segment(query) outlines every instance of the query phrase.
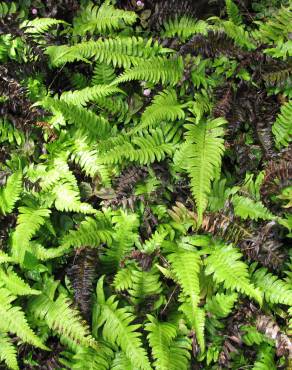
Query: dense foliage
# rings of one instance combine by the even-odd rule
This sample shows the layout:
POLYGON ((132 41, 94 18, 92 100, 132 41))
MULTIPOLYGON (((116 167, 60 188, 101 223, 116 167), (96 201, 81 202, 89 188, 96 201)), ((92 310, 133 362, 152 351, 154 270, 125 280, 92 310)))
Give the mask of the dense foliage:
POLYGON ((161 0, 49 1, 26 0, 0 2, 0 226, 0 368, 35 369, 125 370, 244 369, 265 370, 292 368, 292 269, 291 253, 292 221, 292 63, 292 11, 288 0, 229 0, 223 1, 161 0))

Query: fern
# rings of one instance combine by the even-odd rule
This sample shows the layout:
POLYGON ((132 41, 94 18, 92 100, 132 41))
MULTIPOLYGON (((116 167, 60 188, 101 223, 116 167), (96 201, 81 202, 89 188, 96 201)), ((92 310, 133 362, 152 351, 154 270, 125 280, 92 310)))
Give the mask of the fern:
MULTIPOLYGON (((197 124, 189 124, 185 125, 186 129, 188 130, 186 134, 186 141, 181 147, 174 160, 176 164, 182 167, 185 167, 191 178, 191 189, 196 202, 198 217, 198 225, 201 225, 203 213, 207 206, 208 200, 208 196, 211 190, 211 181, 217 177, 221 166, 221 159, 224 152, 224 139, 223 141, 224 130, 222 126, 225 124, 225 120, 221 118, 217 118, 217 119, 205 122, 202 121, 197 124), (187 165, 185 165, 185 158, 188 158, 187 165)), ((194 122, 194 118, 189 118, 190 121, 194 122)))
POLYGON ((8 141, 10 144, 15 143, 20 146, 25 140, 23 133, 19 130, 14 127, 11 123, 4 119, 0 121, 0 143, 5 143, 3 142, 8 141))
MULTIPOLYGON (((131 323, 135 318, 126 307, 118 308, 118 303, 115 299, 115 296, 112 296, 106 300, 102 294, 98 294, 98 302, 100 306, 100 311, 98 321, 98 328, 103 326, 102 331, 103 338, 113 344, 119 345, 133 365, 138 369, 152 369, 147 358, 146 353, 142 346, 140 335, 137 331, 140 325, 131 323)), ((99 281, 99 291, 102 291, 103 277, 99 281)))
POLYGON ((106 1, 99 7, 95 6, 90 2, 80 15, 74 19, 74 23, 73 32, 74 35, 84 35, 87 33, 93 33, 97 32, 106 34, 108 32, 121 28, 122 21, 126 25, 132 25, 136 21, 137 15, 133 12, 117 9, 110 5, 110 1, 106 1))
POLYGON ((276 120, 273 125, 272 129, 273 135, 274 135, 277 148, 279 149, 284 146, 288 146, 290 141, 292 140, 292 125, 291 121, 292 113, 292 101, 289 101, 289 102, 282 106, 281 109, 280 114, 278 115, 276 120))
POLYGON ((243 256, 238 250, 230 245, 224 245, 216 244, 213 248, 211 254, 206 258, 205 263, 206 267, 205 272, 208 275, 212 275, 215 282, 222 283, 225 289, 229 289, 243 293, 259 302, 261 305, 262 301, 262 297, 259 289, 254 286, 250 281, 248 272, 248 268, 246 264, 239 259, 243 256))
POLYGON ((206 312, 210 312, 213 315, 218 318, 224 318, 228 316, 231 312, 235 303, 238 299, 238 295, 235 293, 229 294, 217 293, 217 294, 213 296, 209 299, 207 301, 205 307, 206 312))
POLYGON ((232 197, 232 200, 235 214, 243 219, 251 218, 257 221, 260 217, 260 219, 269 220, 274 220, 276 217, 259 201, 256 202, 249 198, 237 195, 236 195, 232 197))
POLYGON ((63 294, 59 295, 55 301, 44 293, 30 301, 29 308, 34 317, 45 322, 51 330, 71 340, 77 344, 80 344, 86 347, 98 348, 98 345, 94 338, 90 335, 90 331, 87 325, 82 320, 78 311, 71 307, 73 303, 63 294))
POLYGON ((155 360, 154 365, 156 370, 163 370, 188 369, 188 362, 190 355, 189 351, 190 349, 190 341, 186 338, 179 338, 177 329, 174 324, 167 322, 160 322, 151 315, 146 315, 149 321, 144 328, 149 332, 148 338, 152 351, 152 355, 155 360))
POLYGON ((12 212, 15 205, 15 204, 20 197, 22 188, 22 174, 20 171, 16 171, 9 177, 5 186, 0 188, 0 214, 4 214, 4 215, 12 212))
POLYGON ((266 301, 272 304, 276 304, 279 303, 291 306, 292 298, 292 290, 289 284, 286 283, 273 274, 268 272, 267 268, 261 268, 256 270, 252 276, 252 281, 254 282, 255 286, 259 288, 262 292, 266 301))
POLYGON ((94 67, 92 77, 91 84, 94 85, 103 85, 111 83, 115 78, 116 77, 114 68, 111 66, 105 63, 101 63, 97 62, 94 67))
POLYGON ((175 59, 168 59, 161 57, 157 57, 155 58, 149 59, 139 63, 127 70, 122 74, 118 78, 112 82, 112 86, 113 85, 134 80, 144 80, 156 84, 160 82, 164 85, 168 85, 173 86, 177 84, 181 80, 183 71, 183 60, 179 57, 175 59))
POLYGON ((10 338, 4 333, 0 333, 0 362, 4 361, 8 368, 13 370, 17 370, 19 369, 17 359, 17 354, 16 349, 13 345, 10 338))
POLYGON ((185 314, 193 329, 195 330, 196 336, 202 352, 204 352, 205 347, 204 340, 204 313, 198 306, 200 299, 199 274, 201 261, 199 256, 196 252, 182 251, 178 251, 168 256, 168 259, 171 263, 172 269, 178 282, 181 285, 182 293, 181 301, 183 302, 179 309, 185 314))
MULTIPOLYGON (((48 46, 46 49, 46 53, 50 58, 52 65, 56 67, 76 61, 87 61, 91 58, 94 58, 101 63, 111 64, 115 67, 121 67, 128 68, 132 65, 136 65, 162 53, 168 52, 168 50, 160 46, 156 41, 154 44, 150 38, 146 43, 143 38, 131 37, 126 37, 122 38, 117 38, 94 41, 83 42, 72 46, 63 45, 59 46, 48 46)), ((163 59, 158 59, 157 63, 162 63, 163 59)))
POLYGON ((177 101, 177 97, 175 91, 171 89, 163 91, 153 98, 153 102, 143 113, 141 119, 141 123, 135 128, 130 133, 135 133, 148 127, 156 125, 162 121, 175 121, 178 119, 184 119, 185 115, 184 113, 183 106, 177 101))
POLYGON ((52 18, 36 18, 30 21, 25 21, 21 24, 21 28, 24 28, 24 32, 30 34, 36 34, 34 35, 41 34, 47 32, 50 28, 56 25, 60 24, 69 25, 66 22, 52 18))
POLYGON ((18 5, 14 2, 6 3, 8 2, 0 2, 0 14, 1 18, 2 18, 10 14, 16 13, 18 9, 18 5))
POLYGON ((5 271, 4 269, 0 269, 0 285, 4 285, 6 289, 8 289, 12 294, 17 295, 36 295, 40 294, 40 291, 33 289, 21 278, 11 269, 13 268, 9 268, 5 271))
POLYGON ((242 19, 238 8, 235 3, 231 0, 226 0, 226 8, 229 19, 231 21, 235 24, 238 25, 242 24, 242 19))
POLYGON ((266 369, 276 370, 276 368, 274 360, 274 351, 272 347, 268 345, 263 344, 260 348, 258 355, 258 358, 254 364, 252 368, 254 370, 268 370, 266 369))
POLYGON ((0 288, 0 312, 2 320, 0 325, 1 331, 8 332, 15 334, 25 342, 29 343, 37 347, 42 349, 47 350, 47 348, 29 326, 25 317, 24 313, 19 306, 13 306, 11 303, 17 298, 11 294, 8 290, 4 288, 0 288))
POLYGON ((208 28, 208 24, 202 20, 197 21, 187 16, 183 16, 179 18, 177 16, 173 19, 170 19, 163 24, 164 30, 162 33, 162 36, 167 37, 173 37, 177 36, 184 40, 188 39, 191 36, 198 33, 205 35, 207 35, 208 28))

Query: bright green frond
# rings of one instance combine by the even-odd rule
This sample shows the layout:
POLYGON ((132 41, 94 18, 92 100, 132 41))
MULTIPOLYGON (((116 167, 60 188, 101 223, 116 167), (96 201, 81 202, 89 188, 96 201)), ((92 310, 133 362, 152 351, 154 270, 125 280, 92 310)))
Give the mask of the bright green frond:
POLYGON ((184 40, 189 38, 191 36, 198 33, 202 34, 207 35, 208 29, 208 25, 205 21, 201 20, 196 20, 187 16, 177 17, 177 16, 173 19, 171 19, 164 23, 164 30, 162 34, 165 37, 175 37, 177 36, 184 40))
POLYGON ((11 340, 8 335, 4 333, 0 333, 0 361, 6 362, 5 363, 9 369, 13 370, 17 370, 19 369, 17 359, 17 353, 16 349, 12 343, 11 340))
POLYGON ((258 219, 269 220, 274 220, 276 217, 259 201, 255 201, 247 197, 236 195, 235 194, 232 198, 232 202, 234 207, 234 210, 235 214, 243 219, 245 219, 249 218, 257 221, 258 219))
POLYGON ((9 177, 5 186, 0 188, 0 214, 6 214, 11 213, 17 200, 20 198, 22 189, 22 172, 18 171, 14 173, 9 177))
POLYGON ((279 149, 284 146, 284 148, 288 146, 290 141, 292 141, 292 101, 289 101, 281 107, 280 115, 279 113, 277 117, 277 118, 273 125, 272 130, 273 134, 275 138, 275 142, 278 149, 279 149))
POLYGON ((12 294, 17 295, 36 295, 40 294, 40 291, 33 289, 20 277, 13 271, 11 267, 5 271, 4 269, 0 269, 0 285, 4 285, 12 294))

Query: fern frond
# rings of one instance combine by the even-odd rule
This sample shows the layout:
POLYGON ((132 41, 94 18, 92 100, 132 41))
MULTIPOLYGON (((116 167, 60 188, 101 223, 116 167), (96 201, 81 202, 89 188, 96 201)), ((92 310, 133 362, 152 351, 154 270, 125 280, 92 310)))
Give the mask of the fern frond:
POLYGON ((117 93, 122 92, 119 88, 105 84, 106 85, 96 85, 92 87, 87 87, 83 89, 65 92, 61 95, 60 100, 80 106, 84 106, 89 102, 96 102, 99 98, 106 97, 113 94, 117 93))
POLYGON ((255 201, 247 197, 242 196, 238 195, 234 195, 232 198, 232 202, 234 207, 235 216, 236 215, 240 217, 245 220, 245 219, 249 218, 257 221, 259 218, 265 220, 274 220, 277 218, 259 201, 255 201))
MULTIPOLYGON (((134 315, 129 311, 128 307, 118 308, 118 303, 115 296, 112 296, 106 300, 102 296, 98 295, 98 303, 100 308, 100 312, 98 320, 98 327, 103 326, 102 331, 102 335, 104 339, 113 344, 117 344, 123 351, 136 369, 146 370, 150 370, 151 368, 146 352, 142 347, 141 334, 136 330, 140 328, 140 324, 131 324, 135 319, 134 315)), ((102 289, 103 279, 102 277, 99 281, 99 289, 102 289)))
POLYGON ((78 346, 77 351, 74 355, 72 359, 72 364, 69 365, 72 370, 109 370, 109 365, 113 356, 113 351, 109 346, 104 343, 99 341, 98 344, 98 350, 88 347, 89 348, 78 346))
POLYGON ((181 250, 171 254, 167 258, 171 263, 171 267, 177 280, 181 287, 182 291, 181 301, 183 302, 179 308, 186 316, 192 327, 195 331, 196 336, 202 352, 204 352, 205 347, 204 338, 204 313, 198 306, 200 299, 199 273, 200 269, 201 261, 199 254, 192 251, 185 251, 181 250))
POLYGON ((184 370, 188 369, 191 345, 189 338, 178 338, 178 330, 174 324, 167 322, 160 322, 151 315, 147 315, 149 322, 145 326, 145 328, 149 333, 147 337, 152 351, 152 355, 155 360, 154 365, 156 370, 175 370, 179 369, 184 370))
POLYGON ((160 82, 164 85, 168 85, 173 86, 177 84, 182 78, 183 70, 183 62, 181 57, 176 58, 168 59, 161 57, 155 57, 136 64, 131 68, 122 73, 117 79, 112 82, 112 85, 135 80, 142 80, 156 84, 160 82))
POLYGON ((226 317, 230 314, 232 310, 234 305, 238 299, 238 295, 236 293, 226 294, 220 293, 218 293, 209 298, 207 298, 207 301, 205 307, 206 312, 209 312, 217 318, 224 318, 226 317))
MULTIPOLYGON (((198 217, 198 226, 201 225, 203 213, 207 206, 208 200, 208 196, 211 190, 211 182, 218 176, 221 166, 221 161, 224 151, 224 130, 223 126, 226 122, 222 117, 205 122, 201 121, 197 124, 189 124, 185 125, 186 129, 188 130, 186 134, 186 141, 177 153, 174 159, 175 164, 186 169, 191 179, 191 190, 196 202, 198 217)), ((195 120, 191 118, 189 120, 193 122, 195 120)))
POLYGON ((20 197, 22 188, 22 174, 20 171, 16 171, 18 172, 15 172, 9 177, 5 186, 0 188, 0 214, 6 214, 11 213, 15 205, 15 204, 20 197))
MULTIPOLYGON (((80 106, 76 106, 73 102, 67 102, 64 100, 59 100, 51 98, 46 98, 40 103, 43 107, 53 112, 60 112, 68 122, 76 125, 85 135, 90 133, 90 136, 100 138, 105 138, 110 131, 110 127, 108 122, 104 117, 98 116, 92 111, 80 106)), ((86 101, 87 96, 85 92, 85 97, 79 96, 79 102, 82 102, 83 97, 86 101)))
POLYGON ((106 0, 100 7, 96 6, 90 2, 87 7, 83 9, 80 15, 74 19, 73 30, 73 35, 84 35, 88 33, 94 34, 96 32, 108 35, 111 31, 119 29, 123 27, 123 24, 128 25, 132 25, 136 21, 137 17, 136 13, 131 11, 126 11, 119 9, 114 8, 110 3, 110 1, 106 0))
POLYGON ((271 273, 270 274, 266 268, 260 268, 255 271, 252 276, 252 280, 256 286, 260 289, 265 299, 268 303, 277 304, 283 304, 291 306, 292 304, 292 291, 291 286, 271 273))
POLYGON ((21 145, 25 140, 24 134, 19 130, 14 127, 11 123, 4 119, 0 119, 0 143, 7 141, 11 144, 16 143, 17 145, 21 145))
POLYGON ((72 302, 64 294, 60 294, 56 300, 53 300, 44 293, 29 301, 29 309, 34 317, 45 322, 49 328, 58 334, 67 338, 78 344, 87 347, 97 348, 98 345, 94 338, 90 335, 90 330, 86 323, 82 320, 78 311, 72 307, 72 302))
POLYGON ((61 242, 61 246, 69 248, 73 245, 75 249, 76 248, 88 246, 89 247, 98 247, 102 243, 106 243, 111 244, 113 236, 113 231, 111 222, 105 214, 99 211, 98 210, 94 218, 87 217, 84 221, 82 221, 77 230, 71 230, 68 234, 63 237, 61 242))
POLYGON ((262 344, 259 349, 259 352, 257 356, 257 359, 252 368, 252 370, 276 370, 276 366, 274 360, 274 358, 275 352, 273 348, 267 344, 262 344))
POLYGON ((0 17, 3 18, 10 14, 16 13, 18 9, 18 5, 14 2, 7 3, 6 1, 4 2, 0 2, 0 17))
POLYGON ((12 235, 12 256, 17 262, 22 263, 30 240, 39 229, 43 225, 50 214, 50 211, 47 209, 39 208, 19 207, 19 214, 17 220, 17 225, 15 230, 12 235))
POLYGON ((242 24, 242 19, 239 10, 237 6, 233 1, 234 0, 226 0, 226 8, 229 20, 233 22, 234 24, 238 25, 242 24))
POLYGON ((240 261, 242 257, 241 253, 235 248, 230 245, 224 245, 216 244, 212 249, 211 254, 206 258, 205 263, 206 267, 205 272, 208 275, 212 275, 215 282, 224 284, 225 289, 231 289, 243 293, 259 302, 261 305, 262 301, 261 291, 250 282, 248 271, 248 266, 244 262, 240 261))
POLYGON ((284 104, 281 108, 281 110, 277 117, 277 118, 272 127, 272 131, 275 138, 276 147, 279 149, 284 146, 285 147, 287 147, 292 140, 292 100, 284 104))
POLYGON ((11 257, 1 250, 0 251, 0 264, 9 262, 13 262, 13 261, 12 257, 11 257))
POLYGON ((121 67, 128 68, 132 65, 141 64, 158 55, 170 51, 165 49, 156 42, 153 43, 151 38, 146 42, 143 38, 137 37, 122 37, 117 38, 84 42, 70 46, 65 45, 57 46, 48 46, 46 49, 46 53, 50 58, 52 65, 56 67, 76 61, 87 61, 92 58, 101 63, 111 64, 115 67, 121 67))
POLYGON ((113 67, 105 63, 96 62, 93 71, 91 82, 92 85, 103 85, 111 83, 116 77, 115 71, 113 67))
POLYGON ((16 348, 15 348, 7 334, 3 333, 0 333, 0 361, 6 362, 5 363, 9 369, 14 370, 18 370, 19 368, 17 360, 17 353, 16 348))
POLYGON ((196 20, 186 15, 179 18, 176 15, 174 19, 170 19, 163 24, 164 30, 162 33, 162 37, 174 37, 178 36, 180 39, 185 40, 191 36, 198 33, 200 34, 207 35, 208 31, 208 25, 205 21, 201 20, 196 20))
POLYGON ((6 289, 7 289, 13 294, 18 296, 19 295, 37 295, 41 293, 40 291, 33 289, 20 277, 13 271, 11 267, 10 267, 5 271, 4 269, 0 269, 0 285, 4 285, 6 289))
POLYGON ((27 20, 23 22, 20 26, 20 28, 24 28, 24 33, 32 34, 34 35, 41 34, 46 32, 52 27, 56 25, 61 24, 68 25, 68 23, 62 20, 60 20, 52 18, 36 18, 32 20, 27 20))
POLYGON ((151 127, 163 121, 175 121, 178 119, 184 119, 185 115, 182 104, 177 101, 177 96, 175 90, 169 89, 161 92, 153 98, 152 104, 147 107, 141 116, 141 120, 140 124, 131 131, 131 133, 136 133, 150 126, 151 127))
POLYGON ((19 306, 12 306, 12 302, 16 299, 8 290, 4 288, 0 288, 0 309, 1 321, 0 325, 1 331, 9 332, 15 334, 25 342, 29 343, 37 347, 42 349, 47 350, 47 348, 36 335, 29 326, 26 319, 25 314, 19 306))
POLYGON ((115 357, 111 365, 111 370, 135 370, 136 368, 132 363, 128 357, 126 356, 124 352, 116 352, 115 355, 115 357))

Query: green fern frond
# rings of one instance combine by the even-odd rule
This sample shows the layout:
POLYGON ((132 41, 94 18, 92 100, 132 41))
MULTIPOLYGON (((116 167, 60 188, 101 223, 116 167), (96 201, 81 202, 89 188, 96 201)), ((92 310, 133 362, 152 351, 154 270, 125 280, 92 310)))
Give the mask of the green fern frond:
POLYGON ((106 215, 98 210, 94 218, 87 217, 84 221, 82 221, 77 230, 71 230, 68 234, 63 237, 61 242, 61 246, 69 248, 73 245, 75 249, 76 248, 88 246, 89 247, 99 247, 101 243, 105 243, 112 244, 113 232, 112 225, 110 221, 106 215))
POLYGON ((242 337, 243 343, 249 346, 259 345, 260 344, 267 341, 267 337, 262 333, 259 332, 255 326, 243 325, 240 328, 240 329, 243 333, 242 337))
MULTIPOLYGON (((118 345, 123 351, 136 369, 146 370, 150 370, 151 368, 145 349, 142 348, 141 334, 136 330, 140 328, 140 324, 131 324, 135 319, 134 315, 130 312, 128 307, 118 308, 118 303, 115 296, 112 296, 106 300, 99 293, 97 305, 99 305, 100 311, 98 319, 98 327, 102 327, 102 335, 104 339, 110 343, 118 345)), ((103 278, 100 278, 98 285, 99 285, 98 290, 102 290, 103 278)))
POLYGON ((12 343, 11 340, 7 334, 3 333, 0 332, 0 361, 6 362, 5 363, 9 369, 14 370, 18 370, 19 368, 17 360, 17 353, 16 349, 12 343))
POLYGON ((0 330, 2 331, 9 332, 15 334, 25 342, 29 343, 37 347, 42 349, 47 350, 47 348, 36 335, 29 326, 26 319, 23 310, 18 306, 12 306, 12 302, 17 298, 10 292, 4 288, 0 288, 0 313, 1 317, 0 330))
POLYGON ((128 357, 122 352, 116 352, 115 355, 115 357, 111 365, 111 370, 136 370, 136 368, 132 363, 128 357))
POLYGON ((276 370, 277 368, 274 359, 275 352, 273 348, 267 344, 262 344, 259 349, 259 352, 257 356, 257 359, 252 368, 252 370, 276 370))
POLYGON ((46 49, 46 53, 50 58, 52 65, 56 67, 76 61, 87 61, 92 58, 101 63, 111 64, 115 67, 120 67, 129 68, 130 66, 140 64, 160 54, 163 54, 170 51, 169 49, 165 49, 156 42, 153 43, 151 38, 146 42, 143 38, 137 37, 122 37, 117 38, 84 42, 70 46, 65 45, 57 46, 48 46, 46 49))
POLYGON ((49 328, 58 334, 67 338, 80 345, 87 347, 98 348, 98 345, 94 338, 91 336, 89 327, 82 319, 78 311, 72 307, 72 303, 65 294, 60 294, 56 300, 53 300, 44 293, 29 301, 29 309, 34 317, 45 322, 49 328))
POLYGON ((236 293, 226 294, 221 293, 217 293, 217 294, 207 299, 207 301, 205 307, 206 312, 209 312, 217 318, 224 318, 228 316, 231 312, 233 308, 234 305, 238 299, 238 295, 236 293))
POLYGON ((163 24, 164 30, 161 35, 164 37, 175 37, 177 36, 183 40, 187 39, 191 36, 198 33, 205 35, 207 35, 208 31, 208 25, 205 21, 201 20, 196 20, 187 16, 177 17, 177 15, 174 19, 170 19, 163 24))
POLYGON ((249 218, 257 221, 259 218, 265 220, 274 220, 277 218, 259 201, 255 201, 247 197, 242 196, 238 195, 234 195, 232 198, 232 202, 234 207, 235 216, 236 215, 240 217, 245 220, 245 219, 249 218))
POLYGON ((185 115, 182 104, 177 101, 177 96, 175 90, 169 89, 161 92, 153 98, 152 104, 147 107, 141 116, 141 120, 140 124, 131 131, 131 133, 136 133, 150 126, 151 127, 163 121, 175 121, 179 119, 184 119, 185 115))
POLYGON ((271 273, 270 274, 266 268, 260 268, 255 271, 252 276, 252 280, 256 287, 258 287, 262 293, 265 299, 268 303, 275 304, 283 304, 291 306, 292 304, 292 291, 291 286, 271 273))
POLYGON ((149 133, 146 132, 144 135, 134 136, 132 138, 124 137, 124 143, 114 148, 100 156, 101 161, 106 164, 116 164, 121 163, 126 160, 133 162, 137 162, 141 164, 149 164, 154 162, 163 160, 167 155, 171 156, 175 149, 177 143, 180 137, 180 133, 175 125, 172 126, 168 125, 164 125, 164 127, 155 129, 149 129, 149 133))
POLYGON ((141 61, 143 62, 138 63, 131 68, 122 73, 117 79, 113 81, 111 85, 116 84, 122 83, 135 80, 142 80, 156 84, 160 82, 164 85, 168 85, 173 86, 177 84, 182 78, 183 70, 183 61, 181 57, 169 59, 162 57, 156 57, 154 58, 141 61))
POLYGON ((242 18, 240 14, 239 10, 236 4, 231 0, 226 0, 226 8, 229 20, 233 22, 234 24, 238 25, 242 24, 242 18))
MULTIPOLYGON (((67 102, 63 100, 59 100, 51 98, 47 98, 40 102, 43 107, 53 112, 60 112, 68 122, 76 125, 85 135, 88 134, 91 136, 99 138, 105 138, 108 134, 110 130, 110 126, 107 120, 101 116, 97 115, 92 111, 80 106, 76 106, 73 102, 67 102)), ((79 96, 80 102, 82 101, 82 96, 79 96)), ((84 98, 86 99, 87 95, 85 94, 84 98)))
POLYGON ((275 138, 276 147, 279 149, 284 146, 285 147, 289 145, 289 144, 292 140, 292 100, 284 104, 281 108, 281 110, 277 117, 277 118, 272 127, 272 131, 275 138))
POLYGON ((15 204, 20 197, 22 189, 22 174, 20 171, 16 171, 9 177, 5 186, 0 188, 0 214, 6 215, 12 212, 15 205, 15 204))
POLYGON ((89 102, 96 102, 99 98, 106 97, 113 94, 117 93, 122 92, 119 88, 105 84, 106 85, 96 85, 91 87, 87 87, 81 90, 77 90, 65 92, 61 95, 60 100, 80 106, 84 106, 89 102))
MULTIPOLYGON (((186 137, 186 141, 177 153, 174 159, 175 164, 186 169, 191 179, 191 190, 196 202, 198 217, 198 226, 201 225, 203 213, 207 206, 208 202, 208 196, 211 190, 211 182, 218 176, 221 166, 221 161, 224 151, 224 141, 223 137, 224 133, 224 126, 226 122, 222 117, 205 122, 201 121, 197 124, 186 124, 185 126, 187 130, 186 137)), ((190 121, 194 122, 194 118, 189 118, 190 121)))
POLYGON ((22 263, 30 240, 44 223, 51 213, 48 209, 39 208, 19 207, 19 214, 17 220, 17 225, 12 235, 12 246, 11 250, 12 252, 12 256, 17 262, 22 263))
POLYGON ((27 20, 23 22, 20 26, 20 28, 24 28, 24 33, 32 34, 36 35, 37 34, 41 34, 46 32, 53 26, 61 24, 68 25, 68 23, 62 20, 58 20, 53 18, 36 18, 32 20, 27 20))
POLYGON ((18 9, 18 5, 14 2, 7 3, 6 1, 4 2, 0 2, 0 17, 3 18, 10 14, 16 13, 18 9))
POLYGON ((116 77, 115 71, 113 67, 103 62, 103 63, 96 62, 94 67, 93 70, 91 82, 92 85, 103 85, 111 83, 116 77))
POLYGON ((113 351, 109 346, 102 342, 98 341, 98 350, 88 347, 89 348, 78 346, 77 351, 74 355, 72 359, 72 364, 70 364, 70 369, 75 370, 109 370, 109 365, 113 356, 113 351))
POLYGON ((9 262, 13 262, 13 261, 12 257, 8 255, 4 252, 1 249, 0 252, 0 264, 9 262))
POLYGON ((152 351, 152 356, 154 359, 154 367, 158 370, 175 370, 179 369, 184 370, 188 369, 191 345, 189 338, 178 338, 178 330, 174 324, 167 322, 160 322, 151 315, 147 315, 149 322, 145 326, 145 328, 149 333, 147 337, 152 351))
POLYGON ((73 35, 84 35, 88 33, 94 34, 96 32, 108 35, 111 31, 119 29, 123 27, 123 24, 128 25, 132 25, 136 21, 137 17, 136 13, 132 11, 125 11, 121 9, 117 9, 113 7, 110 3, 111 2, 107 0, 99 7, 90 2, 87 7, 83 9, 80 15, 74 19, 73 28, 73 35))
POLYGON ((13 294, 18 296, 19 295, 37 295, 41 293, 40 291, 33 289, 20 277, 16 274, 10 266, 6 271, 4 269, 0 269, 0 286, 3 285, 13 294))
POLYGON ((202 352, 204 352, 205 347, 204 338, 204 313, 198 306, 200 299, 199 273, 200 269, 201 261, 199 254, 192 251, 178 251, 171 254, 167 257, 171 264, 172 271, 173 271, 178 283, 180 284, 182 291, 182 295, 179 299, 183 302, 179 309, 185 314, 192 327, 195 331, 196 336, 202 352))
POLYGON ((213 278, 216 283, 223 283, 224 289, 230 289, 233 291, 237 291, 247 295, 262 304, 262 296, 260 290, 253 285, 250 281, 248 270, 248 266, 244 262, 240 261, 242 257, 241 253, 231 245, 223 245, 217 244, 212 247, 211 254, 206 258, 205 263, 206 267, 205 272, 208 276, 212 274, 213 278))

